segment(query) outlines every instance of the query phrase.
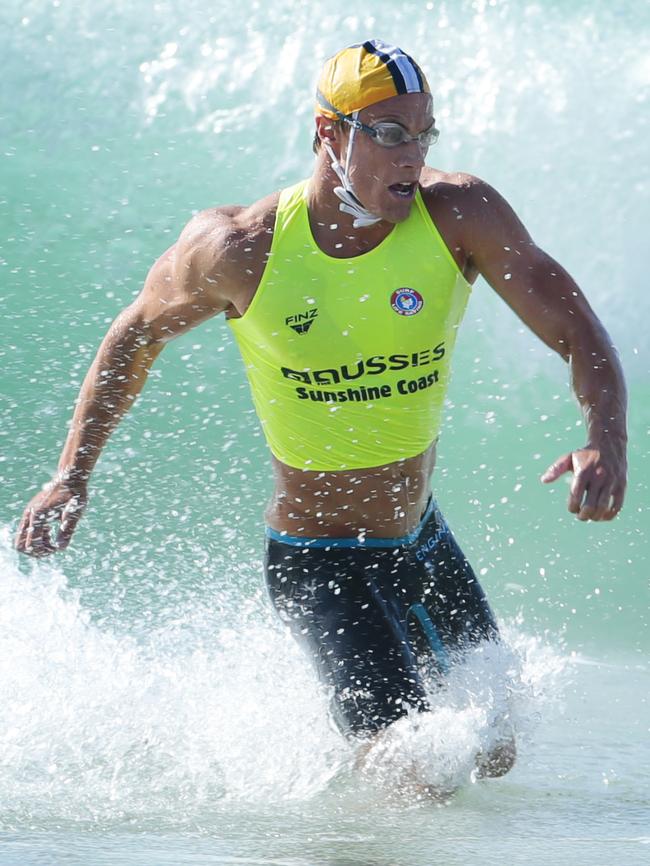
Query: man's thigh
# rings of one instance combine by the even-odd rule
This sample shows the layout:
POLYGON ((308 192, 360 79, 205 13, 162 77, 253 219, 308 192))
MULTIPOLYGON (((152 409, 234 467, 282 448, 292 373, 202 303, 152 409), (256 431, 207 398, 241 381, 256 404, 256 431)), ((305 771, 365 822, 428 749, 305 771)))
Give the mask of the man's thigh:
POLYGON ((394 558, 389 550, 331 550, 313 549, 290 551, 287 546, 271 542, 267 551, 267 583, 274 606, 297 640, 309 653, 323 682, 333 689, 332 711, 337 724, 346 733, 362 734, 377 731, 404 714, 408 707, 426 709, 425 691, 418 672, 416 660, 396 605, 386 602, 385 593, 377 593, 377 575, 381 570, 389 583, 394 558))

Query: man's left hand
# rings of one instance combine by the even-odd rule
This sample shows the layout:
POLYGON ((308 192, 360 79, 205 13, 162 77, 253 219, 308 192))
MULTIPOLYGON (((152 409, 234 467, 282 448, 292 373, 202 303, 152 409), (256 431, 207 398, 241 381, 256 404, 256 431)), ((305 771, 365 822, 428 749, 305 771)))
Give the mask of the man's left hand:
POLYGON ((622 454, 617 454, 613 447, 606 449, 586 446, 561 457, 551 465, 541 477, 542 482, 551 483, 567 472, 572 472, 573 476, 568 503, 568 510, 576 515, 579 520, 590 521, 612 520, 622 508, 627 480, 627 469, 624 448, 622 454))

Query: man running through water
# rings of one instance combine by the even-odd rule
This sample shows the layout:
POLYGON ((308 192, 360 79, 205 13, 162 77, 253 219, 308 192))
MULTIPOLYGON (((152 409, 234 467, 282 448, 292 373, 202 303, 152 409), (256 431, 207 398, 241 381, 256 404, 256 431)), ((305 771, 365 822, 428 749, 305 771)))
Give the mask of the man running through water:
MULTIPOLYGON (((621 510, 626 482, 626 394, 622 371, 610 339, 570 275, 535 244, 504 198, 479 178, 424 167, 425 154, 437 138, 430 87, 418 65, 399 48, 374 40, 344 49, 324 64, 316 102, 316 165, 311 178, 247 206, 212 208, 195 217, 149 271, 142 293, 112 324, 84 381, 56 475, 29 504, 19 525, 17 549, 40 558, 67 546, 87 502, 89 476, 111 432, 141 390, 152 363, 168 341, 216 314, 224 313, 239 344, 258 413, 273 456, 275 489, 267 510, 266 578, 274 606, 312 657, 323 682, 331 688, 333 716, 345 734, 368 738, 411 710, 425 711, 429 705, 419 663, 425 658, 439 679, 468 648, 497 637, 497 626, 480 586, 429 492, 454 340, 474 281, 480 274, 539 338, 570 363, 573 388, 586 418, 587 444, 559 458, 541 477, 546 483, 573 472, 568 508, 581 520, 609 521, 621 510), (61 522, 54 541, 49 523, 61 522)), ((507 742, 483 760, 483 771, 494 776, 507 772, 514 759, 514 746, 507 742)))

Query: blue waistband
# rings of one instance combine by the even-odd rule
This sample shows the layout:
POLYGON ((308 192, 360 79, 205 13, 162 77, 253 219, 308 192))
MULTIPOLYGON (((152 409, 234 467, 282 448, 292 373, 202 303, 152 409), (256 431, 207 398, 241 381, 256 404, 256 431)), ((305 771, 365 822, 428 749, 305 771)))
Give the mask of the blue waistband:
POLYGON ((371 548, 392 548, 410 544, 417 540, 422 528, 429 518, 436 506, 435 500, 431 497, 426 510, 417 527, 406 535, 397 537, 373 537, 359 536, 347 538, 331 537, 317 537, 313 538, 302 536, 293 536, 275 530, 269 527, 266 528, 266 537, 291 546, 321 548, 354 548, 358 547, 371 548))

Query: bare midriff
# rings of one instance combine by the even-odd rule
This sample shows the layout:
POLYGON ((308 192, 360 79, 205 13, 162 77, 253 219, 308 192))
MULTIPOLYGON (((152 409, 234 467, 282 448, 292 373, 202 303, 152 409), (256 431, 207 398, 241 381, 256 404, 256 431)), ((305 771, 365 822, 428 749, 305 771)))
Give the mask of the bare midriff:
POLYGON ((290 536, 351 538, 361 536, 389 538, 404 536, 417 527, 425 510, 430 494, 430 479, 435 465, 436 447, 435 441, 426 451, 413 457, 377 467, 345 471, 327 472, 305 471, 288 466, 273 458, 275 489, 265 513, 267 525, 290 536))

